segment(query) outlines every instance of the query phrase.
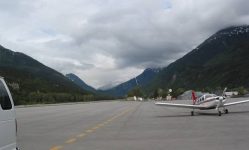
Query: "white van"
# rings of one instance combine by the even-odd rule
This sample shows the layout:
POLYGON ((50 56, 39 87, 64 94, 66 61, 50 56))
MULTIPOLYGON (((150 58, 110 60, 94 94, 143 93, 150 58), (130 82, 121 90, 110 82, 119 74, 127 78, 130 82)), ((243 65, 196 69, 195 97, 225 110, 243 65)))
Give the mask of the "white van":
POLYGON ((9 90, 3 78, 0 75, 0 150, 18 150, 16 142, 17 126, 16 117, 13 100, 9 90))

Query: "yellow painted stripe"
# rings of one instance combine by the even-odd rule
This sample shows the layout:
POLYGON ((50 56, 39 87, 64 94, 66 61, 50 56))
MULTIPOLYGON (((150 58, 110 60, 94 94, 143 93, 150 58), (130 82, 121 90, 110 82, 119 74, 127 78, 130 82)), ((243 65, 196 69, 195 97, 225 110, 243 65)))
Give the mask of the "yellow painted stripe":
POLYGON ((87 135, 84 133, 77 135, 78 138, 81 138, 87 135))
POLYGON ((105 125, 102 123, 100 124, 99 124, 96 126, 102 127, 105 125))
MULTIPOLYGON (((120 117, 121 117, 131 111, 135 109, 136 108, 131 109, 132 108, 127 109, 118 114, 117 114, 114 116, 113 116, 105 121, 106 122, 100 123, 90 129, 86 130, 87 133, 91 133, 95 131, 95 130, 100 128, 108 124, 114 120, 120 117)), ((79 134, 76 136, 77 138, 73 138, 70 139, 65 142, 65 144, 69 144, 74 143, 77 139, 78 138, 82 138, 83 137, 87 135, 86 133, 83 133, 79 134)), ((63 146, 59 145, 57 146, 51 147, 50 150, 59 150, 63 149, 63 146)))
POLYGON ((51 148, 49 149, 51 150, 59 150, 63 148, 63 146, 55 146, 51 148))
POLYGON ((72 138, 68 140, 64 143, 69 144, 74 143, 76 140, 76 138, 72 138))
POLYGON ((88 133, 92 133, 94 131, 90 129, 85 131, 88 133))
POLYGON ((96 126, 91 129, 94 130, 95 130, 99 128, 100 127, 96 126))
POLYGON ((118 118, 118 116, 115 116, 110 119, 113 119, 114 120, 118 118))

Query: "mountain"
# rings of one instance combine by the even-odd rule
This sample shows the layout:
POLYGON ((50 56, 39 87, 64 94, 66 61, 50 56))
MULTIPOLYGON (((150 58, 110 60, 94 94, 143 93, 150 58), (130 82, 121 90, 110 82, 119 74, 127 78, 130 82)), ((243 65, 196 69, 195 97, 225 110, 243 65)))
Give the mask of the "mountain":
POLYGON ((75 74, 71 73, 67 74, 66 73, 66 77, 80 87, 85 90, 91 92, 96 93, 97 91, 92 87, 88 85, 82 80, 77 76, 75 74))
POLYGON ((62 74, 46 66, 34 59, 24 54, 19 52, 15 52, 0 46, 0 75, 4 77, 8 84, 14 97, 15 103, 18 104, 46 103, 62 102, 83 100, 84 99, 90 98, 89 95, 93 95, 89 92, 83 90, 73 83, 62 74), (84 97, 87 95, 89 97, 84 97))
POLYGON ((153 80, 155 76, 159 73, 160 69, 153 69, 149 68, 145 70, 144 69, 143 73, 142 73, 136 77, 128 81, 118 85, 115 87, 108 90, 105 90, 104 93, 114 96, 118 97, 122 97, 124 96, 131 90, 137 86, 145 86, 153 80))
POLYGON ((115 83, 110 83, 105 85, 98 88, 98 90, 103 91, 105 91, 115 87, 121 83, 117 82, 116 83, 114 82, 115 83))
POLYGON ((249 31, 249 26, 247 25, 242 26, 230 27, 219 31, 210 37, 192 51, 168 66, 162 69, 152 82, 148 86, 143 88, 148 92, 150 92, 159 88, 167 89, 170 88, 176 89, 180 88, 189 89, 211 89, 227 87, 230 88, 244 87, 249 88, 249 31))

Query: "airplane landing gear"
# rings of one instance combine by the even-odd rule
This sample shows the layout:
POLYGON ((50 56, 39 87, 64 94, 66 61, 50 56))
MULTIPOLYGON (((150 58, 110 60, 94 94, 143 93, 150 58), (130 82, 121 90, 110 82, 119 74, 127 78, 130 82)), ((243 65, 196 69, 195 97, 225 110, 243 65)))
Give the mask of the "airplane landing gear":
POLYGON ((218 115, 221 116, 222 112, 221 114, 221 111, 218 111, 218 115))
POLYGON ((227 114, 229 113, 228 109, 224 109, 224 113, 227 114))
POLYGON ((191 116, 194 116, 194 111, 191 111, 191 116))

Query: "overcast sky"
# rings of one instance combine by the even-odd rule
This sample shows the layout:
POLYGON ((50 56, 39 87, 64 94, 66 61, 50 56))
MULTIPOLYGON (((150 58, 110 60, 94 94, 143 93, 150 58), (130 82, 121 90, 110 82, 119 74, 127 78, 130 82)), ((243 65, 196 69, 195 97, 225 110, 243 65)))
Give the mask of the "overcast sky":
POLYGON ((25 53, 64 74, 69 73, 74 73, 80 77, 86 82, 96 88, 100 87, 107 84, 119 83, 134 77, 142 72, 145 68, 154 67, 162 67, 167 65, 190 51, 215 32, 223 28, 234 25, 249 24, 249 0, 0 0, 0 44, 7 48, 25 53))

